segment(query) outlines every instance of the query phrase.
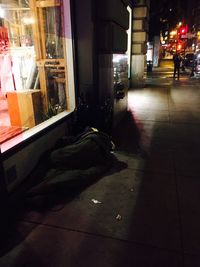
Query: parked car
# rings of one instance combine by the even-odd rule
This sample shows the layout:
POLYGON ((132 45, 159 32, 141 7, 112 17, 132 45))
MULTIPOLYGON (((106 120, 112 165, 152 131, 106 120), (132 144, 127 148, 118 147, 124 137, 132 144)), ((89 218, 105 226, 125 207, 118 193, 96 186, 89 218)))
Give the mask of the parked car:
POLYGON ((192 68, 194 64, 195 56, 196 55, 192 52, 185 54, 184 58, 183 59, 183 63, 184 67, 187 67, 192 68))

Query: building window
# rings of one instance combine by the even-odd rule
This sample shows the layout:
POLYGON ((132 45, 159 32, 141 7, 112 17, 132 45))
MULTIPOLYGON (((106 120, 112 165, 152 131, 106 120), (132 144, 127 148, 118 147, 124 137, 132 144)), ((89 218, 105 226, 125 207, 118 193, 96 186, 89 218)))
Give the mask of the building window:
POLYGON ((71 26, 68 24, 70 20, 69 1, 57 0, 3 0, 0 4, 0 144, 13 136, 3 137, 1 133, 12 128, 13 132, 16 128, 16 133, 22 131, 26 131, 47 120, 54 116, 71 109, 72 106, 70 101, 75 101, 69 98, 73 95, 69 93, 70 88, 69 84, 73 84, 73 59, 71 50, 70 36, 65 36, 71 26))

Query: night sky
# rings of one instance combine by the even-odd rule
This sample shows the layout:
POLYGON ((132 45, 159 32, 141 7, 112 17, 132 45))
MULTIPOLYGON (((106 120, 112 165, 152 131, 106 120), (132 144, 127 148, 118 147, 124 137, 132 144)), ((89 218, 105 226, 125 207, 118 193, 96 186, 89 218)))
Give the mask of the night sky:
POLYGON ((150 26, 149 30, 150 40, 156 35, 159 35, 161 30, 165 30, 168 28, 173 28, 179 21, 183 21, 187 24, 188 16, 187 12, 188 10, 188 0, 151 0, 150 3, 150 26))

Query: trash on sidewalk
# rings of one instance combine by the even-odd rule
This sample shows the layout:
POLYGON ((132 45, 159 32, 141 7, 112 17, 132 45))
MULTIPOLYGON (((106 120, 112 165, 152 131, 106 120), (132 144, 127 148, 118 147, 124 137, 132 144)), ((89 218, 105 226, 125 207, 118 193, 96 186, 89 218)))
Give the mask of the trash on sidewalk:
POLYGON ((119 213, 116 217, 116 220, 122 220, 122 217, 119 213))
POLYGON ((102 202, 95 199, 90 200, 95 204, 102 204, 102 202))

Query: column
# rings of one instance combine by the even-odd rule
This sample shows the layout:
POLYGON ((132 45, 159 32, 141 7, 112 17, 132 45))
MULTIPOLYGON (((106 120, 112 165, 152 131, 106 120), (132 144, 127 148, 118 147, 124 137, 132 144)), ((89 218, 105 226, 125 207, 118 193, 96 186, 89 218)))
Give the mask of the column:
POLYGON ((149 0, 138 0, 133 9, 132 28, 132 41, 131 62, 131 79, 130 83, 131 87, 143 87, 144 85, 144 70, 146 63, 147 43, 148 39, 149 13, 149 0))

